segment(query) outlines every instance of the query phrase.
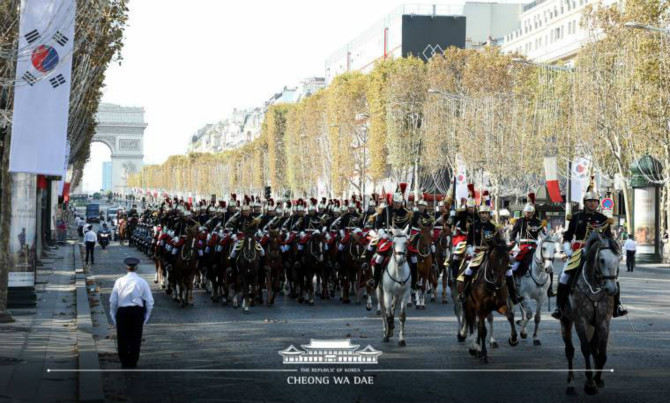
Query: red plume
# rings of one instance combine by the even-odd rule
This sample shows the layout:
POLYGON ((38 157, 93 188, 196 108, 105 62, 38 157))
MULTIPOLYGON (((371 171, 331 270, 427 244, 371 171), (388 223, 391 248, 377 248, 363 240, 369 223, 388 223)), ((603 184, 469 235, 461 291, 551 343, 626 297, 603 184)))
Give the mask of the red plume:
POLYGON ((396 191, 401 192, 399 193, 403 194, 403 198, 405 196, 405 192, 407 188, 408 184, 406 183, 399 183, 398 187, 396 191))
POLYGON ((236 201, 237 201, 237 195, 234 193, 232 193, 231 196, 232 199, 236 201))
POLYGON ((468 185, 467 183, 468 193, 468 197, 473 198, 475 197, 475 189, 474 184, 469 183, 468 185))
POLYGON ((528 196, 528 202, 532 204, 535 204, 535 199, 536 201, 535 194, 533 193, 529 193, 528 196))

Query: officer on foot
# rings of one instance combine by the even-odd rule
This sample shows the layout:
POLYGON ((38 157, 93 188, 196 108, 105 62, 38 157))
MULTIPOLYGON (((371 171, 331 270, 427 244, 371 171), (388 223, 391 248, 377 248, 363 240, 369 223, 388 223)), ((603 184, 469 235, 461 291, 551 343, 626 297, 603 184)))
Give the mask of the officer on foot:
POLYGON ((116 280, 110 298, 110 314, 113 322, 117 329, 117 344, 119 357, 123 368, 136 368, 139 357, 142 338, 143 325, 147 323, 154 305, 154 301, 148 283, 136 273, 136 267, 139 263, 139 259, 132 257, 123 260, 128 274, 116 280))

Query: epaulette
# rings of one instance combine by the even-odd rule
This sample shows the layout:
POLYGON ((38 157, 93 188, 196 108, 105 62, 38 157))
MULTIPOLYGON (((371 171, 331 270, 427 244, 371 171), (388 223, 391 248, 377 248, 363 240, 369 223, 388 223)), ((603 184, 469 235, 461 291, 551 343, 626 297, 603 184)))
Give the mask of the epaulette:
POLYGON ((510 218, 510 224, 515 225, 518 220, 518 218, 514 217, 515 218, 510 218))
POLYGON ((543 227, 547 226, 548 223, 546 219, 541 221, 541 226, 543 227))

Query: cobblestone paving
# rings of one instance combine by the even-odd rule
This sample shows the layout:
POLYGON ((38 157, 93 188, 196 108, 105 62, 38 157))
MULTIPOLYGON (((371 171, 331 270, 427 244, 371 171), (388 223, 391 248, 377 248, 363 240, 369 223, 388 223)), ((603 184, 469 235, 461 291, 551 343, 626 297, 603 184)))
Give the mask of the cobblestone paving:
MULTIPOLYGON (((586 396, 582 389, 584 374, 577 373, 578 397, 565 396, 565 372, 509 372, 508 369, 567 369, 559 325, 545 308, 540 329, 541 346, 534 346, 530 337, 515 347, 508 345, 509 326, 503 317, 495 316, 495 335, 501 348, 490 350, 490 364, 483 364, 468 354, 466 346, 456 341, 456 324, 452 305, 431 303, 425 311, 409 310, 407 324, 407 347, 399 347, 396 342, 382 343, 381 318, 359 305, 343 305, 336 300, 320 301, 310 307, 281 296, 273 308, 256 305, 248 316, 231 307, 212 303, 201 289, 195 292, 195 307, 181 308, 153 283, 153 264, 135 249, 113 243, 106 251, 97 250, 96 263, 90 273, 100 290, 99 296, 106 313, 109 309, 108 300, 114 279, 123 274, 122 261, 127 255, 143 258, 139 271, 151 284, 156 304, 150 323, 145 327, 145 339, 139 364, 142 369, 287 369, 277 352, 291 345, 309 344, 310 339, 351 338, 352 344, 370 345, 383 353, 374 369, 404 370, 396 372, 374 372, 371 366, 358 366, 364 371, 352 375, 373 376, 374 385, 365 384, 351 385, 322 385, 288 385, 290 376, 311 374, 260 372, 167 372, 113 373, 104 375, 105 391, 109 400, 157 401, 343 401, 484 401, 532 402, 537 401, 614 401, 637 402, 666 401, 670 386, 670 299, 667 290, 670 285, 670 268, 639 268, 633 273, 622 271, 620 278, 625 302, 630 311, 630 323, 624 318, 612 320, 607 367, 615 370, 604 375, 606 386, 595 397, 586 396), (495 369, 501 372, 410 372, 406 369, 495 369)), ((99 346, 102 368, 116 369, 121 366, 114 354, 114 329, 104 325, 104 313, 99 313, 99 346)), ((575 368, 583 368, 583 359, 576 344, 575 368)))

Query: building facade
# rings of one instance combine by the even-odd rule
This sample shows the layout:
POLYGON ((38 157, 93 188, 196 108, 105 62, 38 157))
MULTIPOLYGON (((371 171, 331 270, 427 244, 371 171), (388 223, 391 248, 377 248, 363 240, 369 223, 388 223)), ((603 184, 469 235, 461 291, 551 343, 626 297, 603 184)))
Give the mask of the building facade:
MULTIPOLYGON (((536 62, 545 63, 551 63, 561 61, 568 61, 574 57, 578 51, 589 39, 589 32, 580 25, 584 9, 589 4, 598 4, 597 0, 536 0, 525 6, 517 27, 512 31, 505 35, 502 45, 503 53, 516 53, 536 62)), ((609 5, 619 2, 616 0, 604 0, 603 4, 609 5)))
POLYGON ((496 41, 518 25, 518 19, 524 6, 520 3, 467 2, 459 5, 404 5, 400 6, 341 48, 336 51, 326 60, 325 69, 326 83, 330 84, 336 75, 351 71, 359 71, 366 73, 373 69, 376 61, 391 57, 397 58, 412 55, 427 60, 437 53, 441 53, 449 46, 464 48, 476 47, 496 41))

